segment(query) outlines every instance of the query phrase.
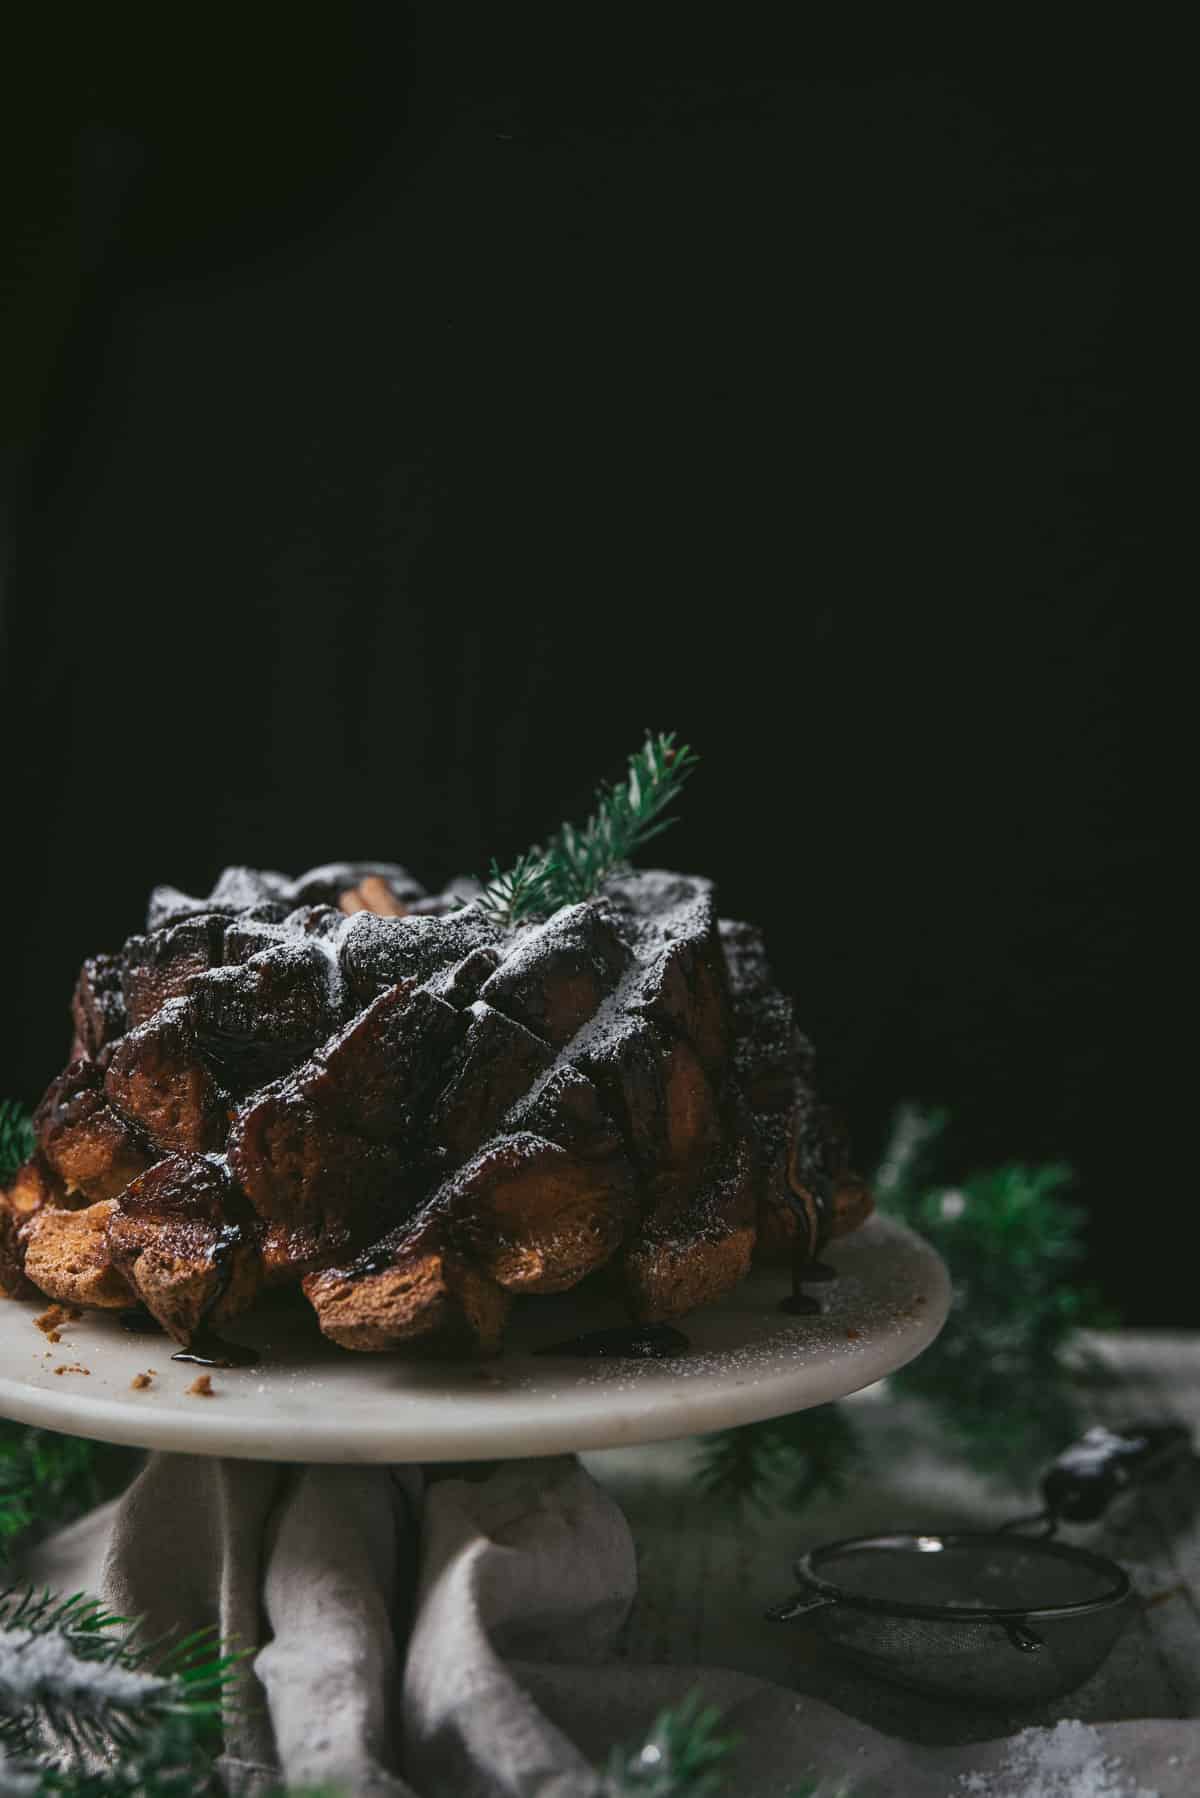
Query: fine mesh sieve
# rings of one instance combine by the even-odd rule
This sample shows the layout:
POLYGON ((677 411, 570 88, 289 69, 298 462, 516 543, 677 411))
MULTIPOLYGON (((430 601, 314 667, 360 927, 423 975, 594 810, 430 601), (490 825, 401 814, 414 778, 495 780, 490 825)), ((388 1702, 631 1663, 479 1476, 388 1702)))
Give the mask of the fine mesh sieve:
POLYGON ((876 1676, 919 1690, 1008 1705, 1040 1702, 1072 1690, 1098 1669, 1128 1619, 1132 1590, 1128 1576, 1114 1561, 1050 1539, 1061 1521, 1090 1521, 1100 1516, 1115 1495, 1136 1483, 1164 1474, 1191 1455, 1187 1429, 1174 1424, 1136 1423, 1117 1431, 1097 1428, 1059 1457, 1042 1481, 1045 1510, 995 1532, 903 1532, 837 1541, 812 1550, 795 1565, 801 1591, 767 1614, 774 1622, 805 1618, 842 1652, 876 1676))

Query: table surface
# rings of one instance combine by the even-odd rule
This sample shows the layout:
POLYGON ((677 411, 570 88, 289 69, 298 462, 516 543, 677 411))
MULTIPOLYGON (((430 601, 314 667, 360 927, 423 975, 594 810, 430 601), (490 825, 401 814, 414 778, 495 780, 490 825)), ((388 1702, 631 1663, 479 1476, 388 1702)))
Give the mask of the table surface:
MULTIPOLYGON (((717 1665, 780 1681, 790 1671, 797 1690, 825 1699, 875 1727, 910 1740, 949 1744, 980 1740, 1069 1716, 1091 1723, 1128 1718, 1200 1718, 1200 1464, 1121 1502, 1108 1521, 1064 1532, 1064 1539, 1117 1559, 1129 1570, 1141 1601, 1129 1628, 1093 1680, 1054 1706, 1009 1716, 892 1690, 840 1665, 816 1636, 795 1625, 785 1628, 762 1621, 763 1609, 794 1589, 789 1567, 798 1554, 824 1540, 913 1524, 982 1529, 1038 1507, 1036 1493, 998 1489, 970 1473, 950 1455, 922 1407, 890 1399, 885 1382, 846 1401, 868 1444, 867 1474, 842 1498, 816 1500, 796 1515, 734 1515, 700 1495, 693 1480, 695 1441, 587 1454, 585 1464, 626 1510, 639 1547, 640 1595, 625 1640, 625 1654, 633 1662, 717 1665)), ((1200 1448, 1200 1333, 1122 1332, 1087 1337, 1113 1378, 1080 1389, 1088 1421, 1117 1424, 1134 1418, 1169 1417, 1190 1425, 1200 1448)))

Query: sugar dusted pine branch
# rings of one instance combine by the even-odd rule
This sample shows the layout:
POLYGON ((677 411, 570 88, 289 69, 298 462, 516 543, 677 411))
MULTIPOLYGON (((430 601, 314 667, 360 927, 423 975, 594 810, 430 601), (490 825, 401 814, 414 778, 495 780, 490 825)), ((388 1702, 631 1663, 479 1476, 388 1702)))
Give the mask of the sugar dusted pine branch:
POLYGON ((209 1634, 189 1638, 151 1667, 154 1646, 138 1642, 134 1625, 112 1615, 91 1599, 13 1590, 0 1595, 0 1745, 9 1756, 55 1756, 74 1766, 90 1755, 137 1755, 170 1723, 186 1724, 197 1743, 215 1728, 234 1661, 217 1650, 209 1634))
POLYGON ((630 756, 624 779, 598 788, 594 808, 583 826, 564 823, 545 848, 534 848, 503 872, 494 861, 479 904, 500 924, 508 928, 593 896, 606 878, 627 866, 634 855, 673 824, 670 809, 699 761, 688 745, 676 745, 675 733, 648 733, 642 748, 630 756))

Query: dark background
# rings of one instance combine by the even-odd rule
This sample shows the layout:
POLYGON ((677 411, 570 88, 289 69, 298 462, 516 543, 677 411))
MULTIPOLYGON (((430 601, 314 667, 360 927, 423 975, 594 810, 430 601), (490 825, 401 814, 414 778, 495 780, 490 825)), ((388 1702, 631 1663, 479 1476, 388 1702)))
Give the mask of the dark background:
POLYGON ((24 69, 6 363, 6 738, 32 799, 16 803, 1 1091, 33 1100, 66 1053, 65 1003, 79 959, 135 930, 155 880, 203 892, 226 861, 298 869, 338 855, 399 858, 429 883, 512 854, 586 800, 649 724, 679 730, 705 758, 664 859, 717 876, 726 911, 760 920, 868 1165, 902 1097, 951 1106, 958 1167, 1064 1154, 1092 1211, 1093 1270, 1130 1321, 1194 1320, 1191 1274, 1159 1248, 1170 1187, 1156 1056, 1164 991, 1153 624, 1117 585, 1135 534, 1127 497, 1139 378, 1120 301, 1149 98, 1103 45, 1054 56, 759 56, 756 73, 686 76, 598 67, 582 34, 569 55, 469 56, 457 8, 414 26, 404 11, 357 10, 230 39, 91 41, 24 69))

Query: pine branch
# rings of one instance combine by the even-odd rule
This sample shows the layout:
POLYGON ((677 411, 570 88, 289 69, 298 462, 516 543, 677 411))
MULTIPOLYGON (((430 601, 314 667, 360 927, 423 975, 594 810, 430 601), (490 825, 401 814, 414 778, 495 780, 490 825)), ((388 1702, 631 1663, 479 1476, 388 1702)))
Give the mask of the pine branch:
POLYGON ((602 1787, 603 1798, 708 1798, 719 1791, 722 1783, 719 1769, 736 1743, 736 1738, 717 1735, 721 1714, 713 1707, 704 1707, 699 1692, 692 1692, 676 1707, 660 1713, 643 1745, 631 1751, 615 1747, 611 1752, 602 1787))
POLYGON ((0 1744, 10 1756, 62 1754, 69 1770, 89 1756, 137 1755, 147 1751, 167 1725, 188 1726, 198 1750, 216 1728, 235 1659, 216 1650, 209 1632, 185 1640, 149 1668, 161 1645, 139 1642, 134 1625, 107 1612, 95 1600, 13 1590, 0 1594, 0 1744))
POLYGON ((862 1443, 848 1413, 841 1406, 831 1405, 725 1431, 704 1438, 699 1447, 700 1464, 696 1477, 701 1490, 713 1499, 766 1512, 781 1507, 798 1509, 821 1494, 836 1496, 845 1491, 862 1461, 862 1443))
POLYGON ((31 1115, 20 1105, 13 1100, 0 1100, 0 1183, 6 1183, 33 1153, 35 1144, 31 1115))
POLYGON ((555 896, 554 883, 545 854, 535 849, 519 857, 510 869, 502 871, 493 857, 488 878, 478 902, 501 927, 512 928, 532 917, 549 914, 560 902, 555 896))
POLYGON ((676 745, 674 733, 648 733, 643 747, 629 758, 625 779, 597 789, 594 809, 583 826, 564 823, 545 849, 534 848, 503 872, 494 860, 479 903, 498 924, 508 928, 593 896, 607 877, 625 867, 636 852, 665 831, 675 820, 667 814, 699 761, 688 745, 676 745))
POLYGON ((35 1538, 67 1523, 122 1489, 142 1458, 136 1450, 81 1440, 0 1420, 0 1575, 8 1559, 35 1538))
POLYGON ((215 1782, 211 1753, 198 1740, 186 1718, 168 1718, 143 1746, 114 1765, 97 1772, 71 1767, 17 1763, 8 1776, 15 1783, 6 1786, 4 1761, 0 1758, 0 1798, 38 1798, 206 1798, 220 1789, 215 1782))
POLYGON ((898 1106, 893 1115, 889 1136, 872 1180, 872 1189, 878 1203, 894 1214, 907 1214, 910 1207, 919 1200, 933 1180, 949 1123, 949 1113, 942 1108, 924 1107, 907 1100, 898 1106))
POLYGON ((1077 1328, 1113 1322, 1078 1272, 1084 1256, 1084 1212, 1067 1197, 1074 1180, 1071 1170, 1061 1162, 1032 1166, 1016 1163, 973 1176, 957 1187, 927 1185, 931 1153, 945 1126, 945 1115, 901 1108, 875 1186, 883 1207, 919 1230, 946 1260, 953 1288, 951 1315, 939 1340, 923 1355, 893 1376, 894 1389, 926 1400, 944 1428, 979 1469, 1001 1474, 1019 1484, 1079 1430, 1081 1418, 1066 1351, 1077 1328))

